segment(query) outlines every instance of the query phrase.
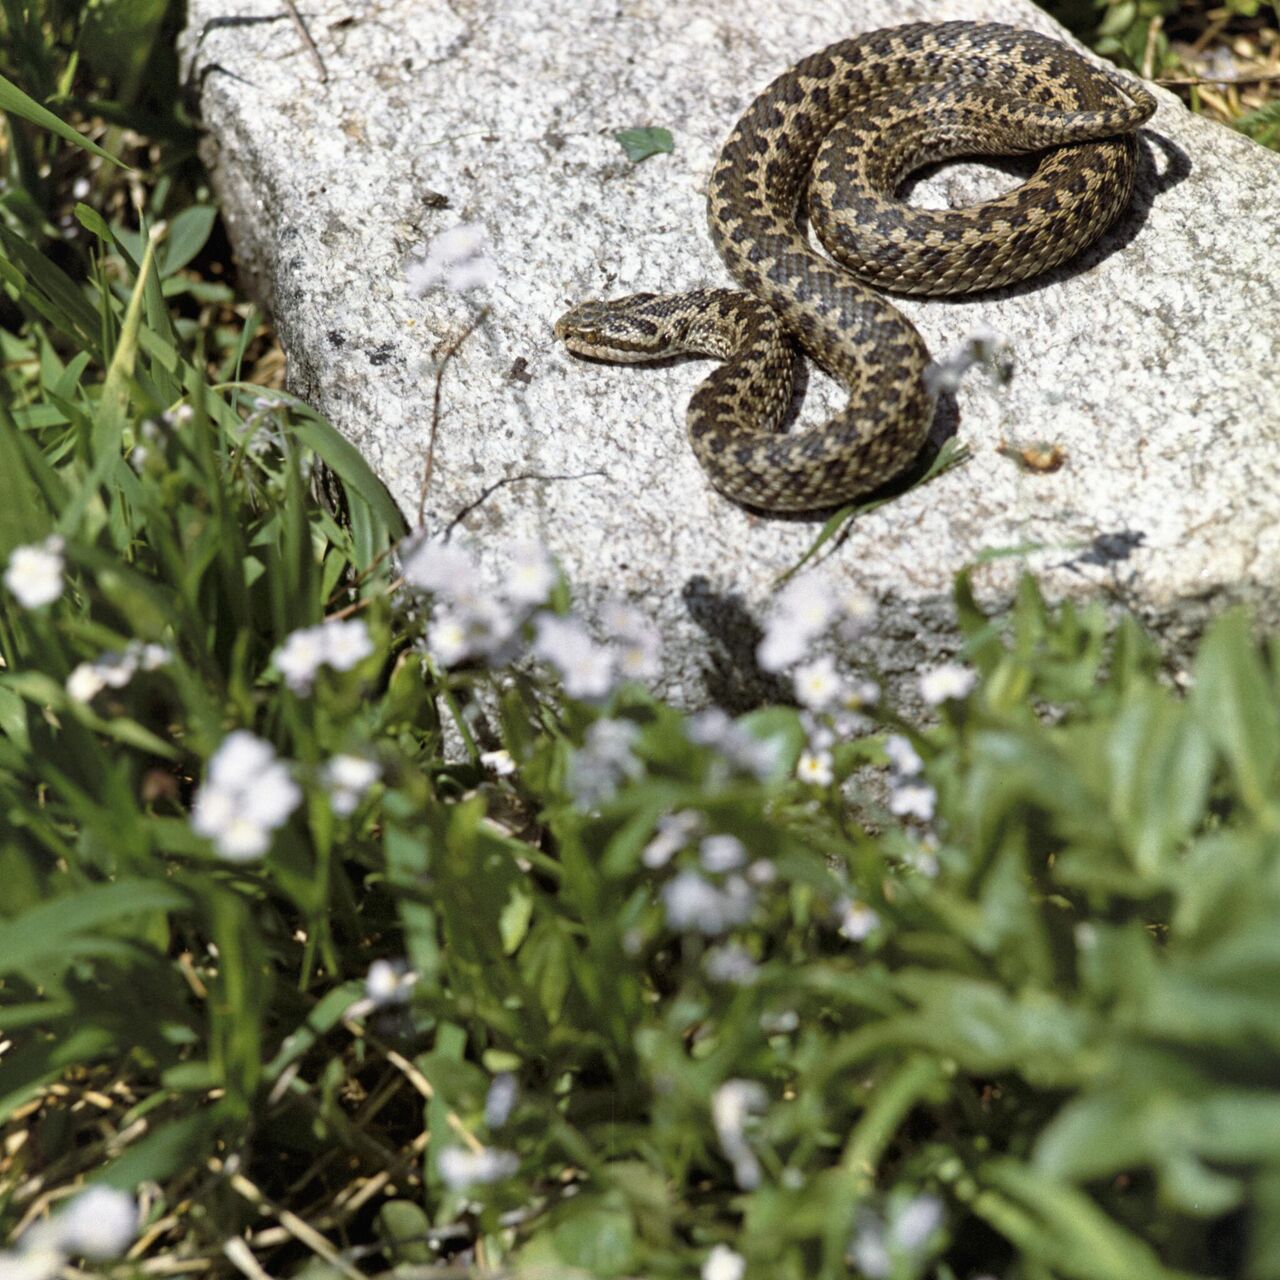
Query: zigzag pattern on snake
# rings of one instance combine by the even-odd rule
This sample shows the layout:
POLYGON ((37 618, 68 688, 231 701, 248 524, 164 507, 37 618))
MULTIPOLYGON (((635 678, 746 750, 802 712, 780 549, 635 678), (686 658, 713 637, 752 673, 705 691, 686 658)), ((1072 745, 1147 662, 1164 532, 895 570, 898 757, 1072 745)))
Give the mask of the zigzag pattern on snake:
POLYGON ((1155 101, 1139 84, 1091 63, 1057 40, 1000 24, 954 22, 890 27, 835 44, 802 60, 768 86, 747 109, 723 147, 708 187, 708 222, 713 242, 733 277, 747 292, 708 290, 679 295, 649 294, 577 305, 556 322, 556 333, 574 353, 614 361, 652 360, 687 351, 723 360, 693 395, 686 415, 692 448, 716 488, 736 501, 768 511, 810 511, 849 500, 890 480, 918 454, 933 421, 934 399, 925 376, 930 354, 915 327, 877 291, 947 295, 995 288, 1044 272, 1073 256, 1104 233, 1130 201, 1137 161, 1136 129, 1154 113, 1155 101), (941 211, 913 208, 895 197, 906 176, 927 163, 959 156, 1011 155, 1043 152, 1033 176, 1008 194, 970 207, 941 211), (791 398, 796 359, 791 339, 848 389, 846 408, 820 426, 791 432, 778 431, 791 398), (839 266, 812 249, 796 218, 807 183, 812 228, 839 266))

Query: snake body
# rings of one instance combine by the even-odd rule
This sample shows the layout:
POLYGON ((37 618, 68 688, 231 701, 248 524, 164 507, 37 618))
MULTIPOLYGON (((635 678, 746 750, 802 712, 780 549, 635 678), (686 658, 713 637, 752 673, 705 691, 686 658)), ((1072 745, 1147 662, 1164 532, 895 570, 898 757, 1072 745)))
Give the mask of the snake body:
POLYGON ((1102 234, 1130 202, 1137 161, 1135 131, 1155 110, 1155 100, 1138 84, 1091 63, 1057 40, 998 23, 914 24, 870 32, 811 54, 771 83, 751 104, 726 141, 708 185, 708 222, 713 242, 733 277, 747 292, 707 290, 682 295, 648 294, 577 305, 557 321, 556 334, 577 354, 618 361, 647 360, 687 351, 723 360, 691 398, 687 418, 691 445, 715 487, 740 503, 770 511, 812 510, 847 501, 889 480, 918 454, 933 419, 927 347, 912 323, 874 289, 923 294, 961 293, 1003 286, 1057 266, 1102 234), (902 180, 924 164, 961 155, 1009 155, 1044 152, 1032 177, 1008 194, 967 208, 939 211, 914 208, 895 197, 902 180), (847 406, 822 426, 788 433, 779 430, 793 392, 794 356, 790 338, 848 389, 847 406), (811 224, 838 266, 811 247, 796 219, 807 182, 811 224))

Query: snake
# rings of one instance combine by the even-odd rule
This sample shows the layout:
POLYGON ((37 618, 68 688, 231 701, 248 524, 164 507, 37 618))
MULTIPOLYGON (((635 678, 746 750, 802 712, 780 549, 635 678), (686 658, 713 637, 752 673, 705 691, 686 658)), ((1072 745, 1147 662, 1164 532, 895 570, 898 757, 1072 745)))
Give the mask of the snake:
POLYGON ((686 418, 690 444, 712 485, 729 499, 766 513, 815 511, 848 503, 889 483, 920 454, 932 426, 939 390, 927 346, 914 325, 883 294, 954 295, 1001 288, 1051 270, 1099 239, 1130 204, 1139 160, 1136 131, 1155 112, 1155 99, 1141 84, 1043 34, 1002 24, 956 21, 887 27, 835 43, 798 61, 757 96, 729 134, 707 184, 707 222, 714 246, 739 288, 639 294, 575 304, 555 322, 555 334, 574 355, 615 362, 650 361, 684 353, 721 361, 689 400, 686 418), (944 210, 917 208, 898 197, 905 179, 927 164, 967 156, 1037 155, 1034 172, 1011 192, 976 204, 944 210), (848 392, 844 407, 821 425, 786 430, 797 370, 796 344, 848 392), (831 257, 813 248, 802 220, 807 222, 831 257))

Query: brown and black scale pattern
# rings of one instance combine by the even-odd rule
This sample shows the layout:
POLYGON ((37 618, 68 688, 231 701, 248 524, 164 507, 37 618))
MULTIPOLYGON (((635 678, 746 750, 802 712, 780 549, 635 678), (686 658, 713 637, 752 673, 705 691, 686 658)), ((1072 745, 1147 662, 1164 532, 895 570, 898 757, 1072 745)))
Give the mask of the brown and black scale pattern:
POLYGON ((1135 130, 1154 112, 1155 102, 1139 85, 1089 63, 1059 41, 1001 24, 956 22, 888 28, 830 46, 797 63, 762 92, 731 131, 708 185, 708 221, 713 241, 731 273, 750 295, 720 290, 684 295, 646 295, 576 307, 557 322, 557 333, 577 353, 630 361, 694 350, 725 361, 692 397, 687 416, 692 447, 717 489, 740 502, 768 510, 811 510, 847 501, 889 480, 917 454, 927 434, 935 407, 924 378, 930 355, 912 323, 869 286, 905 293, 949 294, 997 287, 1049 270, 1101 235, 1130 201, 1136 164, 1135 130), (969 208, 944 211, 918 210, 894 198, 907 174, 927 163, 960 155, 1005 155, 1044 151, 1033 178, 1006 195, 969 208), (792 433, 777 432, 791 393, 794 369, 787 333, 849 390, 846 408, 820 427, 792 433), (808 180, 810 221, 839 267, 811 248, 797 226, 797 208, 808 180))

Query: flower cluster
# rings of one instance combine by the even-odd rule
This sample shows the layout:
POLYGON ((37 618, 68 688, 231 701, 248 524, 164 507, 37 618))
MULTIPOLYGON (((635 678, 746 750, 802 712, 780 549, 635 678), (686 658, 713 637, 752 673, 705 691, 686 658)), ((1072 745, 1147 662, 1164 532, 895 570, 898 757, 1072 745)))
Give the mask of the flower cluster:
POLYGON ((749 1191, 759 1186, 762 1172, 758 1159, 749 1144, 746 1135, 746 1126, 750 1116, 765 1109, 768 1099, 763 1086, 756 1081, 741 1079, 726 1080, 716 1091, 712 1100, 712 1120, 721 1148, 733 1167, 735 1179, 740 1189, 749 1191))
POLYGON ((851 681, 840 674, 833 658, 827 654, 809 658, 815 641, 834 629, 841 641, 850 643, 871 620, 875 611, 869 597, 856 590, 841 597, 814 576, 792 580, 777 597, 757 649, 757 660, 764 671, 777 674, 791 669, 795 697, 802 708, 809 743, 797 762, 797 777, 815 786, 830 786, 835 779, 833 748, 837 739, 859 732, 866 723, 860 712, 879 701, 880 687, 871 680, 851 681))
POLYGON ((347 817, 355 811, 363 795, 381 777, 381 768, 377 763, 363 756, 339 754, 332 757, 322 769, 321 779, 328 792, 331 806, 338 816, 347 817))
POLYGON ((635 609, 622 603, 605 604, 601 620, 611 635, 608 644, 596 641, 582 621, 555 613, 545 607, 558 579, 554 563, 545 548, 535 542, 517 542, 508 549, 503 580, 495 585, 485 581, 480 565, 467 549, 454 543, 422 538, 402 555, 402 575, 407 588, 432 597, 426 633, 426 649, 437 665, 447 668, 478 659, 496 668, 518 657, 524 636, 531 636, 529 652, 557 672, 566 695, 581 700, 602 700, 621 679, 642 679, 657 675, 660 638, 655 627, 635 609))
POLYGON ((197 833, 212 840, 220 855, 235 862, 262 857, 268 851, 274 831, 283 825, 303 797, 287 766, 277 758, 272 746, 246 730, 230 732, 210 759, 205 783, 196 794, 190 822, 197 833))
POLYGON ((756 653, 761 670, 772 673, 779 673, 795 665, 808 655, 812 643, 837 622, 848 636, 854 635, 871 621, 874 615, 874 606, 867 595, 853 590, 842 598, 828 585, 811 576, 791 580, 775 599, 756 653))
POLYGON ((889 808, 897 817, 914 819, 924 824, 933 820, 936 801, 936 790, 922 777, 924 766, 921 757, 909 741, 900 735, 889 735, 885 743, 885 751, 891 766, 890 797, 889 808))
POLYGON ((579 620, 551 614, 540 614, 535 622, 536 632, 532 648, 533 654, 558 671, 566 695, 580 699, 598 699, 607 696, 615 681, 615 657, 609 648, 597 643, 579 620))
POLYGON ((738 875, 729 876, 720 886, 690 868, 680 871, 663 885, 661 895, 669 927, 677 931, 692 930, 708 936, 716 936, 749 921, 755 905, 755 893, 745 878, 738 875))
POLYGON ((570 758, 566 786, 576 802, 585 808, 593 808, 611 798, 624 780, 640 778, 644 766, 632 751, 640 732, 638 726, 627 720, 605 718, 597 721, 587 730, 582 747, 574 752, 570 758))
POLYGON ((139 1209, 134 1197, 111 1187, 95 1185, 78 1194, 50 1219, 37 1224, 22 1235, 17 1252, 0 1252, 0 1275, 9 1280, 52 1280, 62 1272, 69 1257, 80 1257, 100 1261, 121 1257, 136 1235, 139 1224, 139 1209))
POLYGON ((519 1159, 514 1153, 493 1148, 486 1148, 475 1151, 456 1147, 447 1147, 439 1156, 439 1170, 441 1178, 451 1191, 465 1191, 474 1186, 496 1183, 512 1177, 519 1170, 519 1159))
POLYGON ((717 1244, 712 1249, 705 1260, 701 1269, 701 1280, 743 1280, 745 1273, 745 1259, 725 1244, 717 1244))
POLYGON ((4 577, 5 585, 23 607, 29 609, 39 608, 56 601, 63 592, 65 567, 63 540, 56 535, 52 535, 39 544, 15 547, 10 555, 4 577))
POLYGON ((935 1195, 920 1194, 896 1206, 886 1216, 866 1205, 858 1212, 854 1234, 848 1252, 848 1261, 868 1280, 886 1280, 893 1275, 917 1275, 935 1244, 944 1222, 944 1205, 935 1195))
POLYGON ((937 706, 949 701, 964 700, 972 690, 977 680, 976 672, 972 668, 952 662, 945 663, 922 674, 919 681, 921 697, 927 705, 937 706))
POLYGON ((296 693, 305 694, 309 692, 321 668, 326 666, 337 671, 351 670, 375 651, 366 623, 359 619, 342 620, 332 619, 315 626, 292 631, 274 655, 274 663, 288 687, 296 693))
POLYGON ((106 688, 120 689, 126 686, 138 671, 151 672, 165 665, 171 656, 166 647, 156 644, 131 641, 122 652, 105 652, 95 662, 83 662, 77 665, 66 680, 66 691, 73 700, 86 703, 90 701, 106 688))
POLYGON ((686 736, 692 744, 713 748, 733 770, 766 782, 776 774, 786 743, 781 737, 765 739, 754 735, 718 707, 694 714, 686 724, 686 736))

